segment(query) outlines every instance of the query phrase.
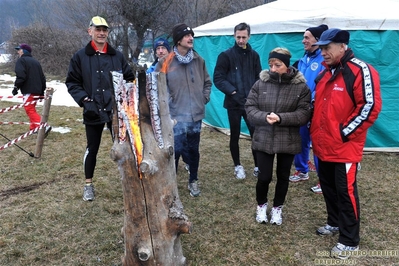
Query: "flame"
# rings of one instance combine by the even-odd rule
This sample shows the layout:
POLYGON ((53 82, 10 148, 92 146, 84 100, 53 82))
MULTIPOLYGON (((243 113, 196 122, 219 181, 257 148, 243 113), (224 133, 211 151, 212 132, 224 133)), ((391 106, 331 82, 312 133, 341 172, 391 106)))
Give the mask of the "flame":
POLYGON ((139 174, 141 179, 142 177, 141 172, 139 168, 143 158, 143 146, 140 128, 139 119, 139 107, 138 109, 139 100, 138 87, 134 84, 132 84, 126 94, 127 98, 126 101, 123 101, 123 106, 125 113, 127 117, 128 131, 130 138, 133 151, 136 156, 136 161, 139 174))
POLYGON ((112 72, 114 87, 115 97, 117 106, 119 127, 119 132, 118 137, 119 143, 125 142, 127 138, 126 131, 129 136, 131 144, 132 151, 136 159, 136 163, 140 179, 142 178, 142 174, 139 168, 141 163, 143 159, 143 146, 140 128, 139 118, 139 96, 138 89, 135 82, 129 83, 124 82, 122 74, 117 72, 112 72))

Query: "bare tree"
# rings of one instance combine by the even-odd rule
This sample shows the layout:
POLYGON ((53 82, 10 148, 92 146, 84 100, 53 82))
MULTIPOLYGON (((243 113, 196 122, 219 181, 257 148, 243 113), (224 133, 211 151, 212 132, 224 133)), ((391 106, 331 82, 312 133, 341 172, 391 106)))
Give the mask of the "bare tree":
MULTIPOLYGON (((120 51, 132 61, 137 60, 146 40, 152 40, 162 34, 170 34, 173 25, 183 22, 194 28, 195 27, 231 14, 269 2, 271 0, 255 0, 251 1, 229 0, 150 0, 143 1, 135 0, 27 0, 15 0, 11 7, 19 7, 14 17, 6 14, 3 8, 0 9, 0 15, 4 15, 0 22, 0 26, 12 28, 13 32, 10 41, 11 47, 23 41, 33 46, 35 55, 43 65, 47 73, 65 75, 70 58, 78 49, 83 47, 90 39, 86 31, 91 17, 99 15, 105 18, 110 25, 109 43, 120 51), (21 27, 22 20, 21 16, 30 20, 31 24, 27 27, 21 27)), ((7 35, 7 30, 1 28, 0 34, 7 35)))
POLYGON ((164 17, 165 12, 169 9, 173 2, 173 0, 150 0, 144 1, 132 0, 113 0, 110 5, 125 19, 130 23, 135 32, 137 37, 137 41, 135 49, 133 51, 132 58, 137 59, 140 53, 144 43, 148 30, 153 28, 153 26, 158 27, 163 23, 164 17))
POLYGON ((232 14, 251 8, 264 4, 272 2, 277 0, 264 0, 246 1, 240 1, 230 0, 229 8, 229 15, 232 14))
POLYGON ((80 36, 76 36, 73 31, 59 30, 61 29, 55 30, 51 29, 47 26, 40 23, 36 23, 26 27, 13 30, 13 35, 9 42, 11 43, 9 53, 15 53, 14 47, 21 43, 28 43, 32 48, 32 54, 41 64, 45 73, 62 76, 66 75, 68 65, 73 51, 77 50, 80 46, 80 36))
POLYGON ((186 0, 184 1, 180 1, 175 4, 171 10, 173 10, 173 14, 169 14, 169 16, 173 16, 175 20, 175 23, 184 22, 192 27, 196 27, 201 25, 215 20, 241 11, 261 5, 273 1, 271 0, 259 0, 249 1, 227 0, 186 0))
POLYGON ((32 47, 34 56, 41 64, 46 74, 65 76, 70 59, 75 51, 81 48, 89 39, 87 32, 90 17, 83 13, 86 7, 92 11, 95 4, 82 1, 68 0, 63 1, 53 0, 31 0, 29 3, 29 8, 28 12, 34 21, 28 27, 15 27, 12 33, 12 37, 9 41, 11 49, 20 43, 27 43, 32 47))
MULTIPOLYGON (((100 16, 104 17, 108 21, 112 21, 112 11, 108 5, 108 1, 102 0, 44 0, 49 2, 48 4, 52 6, 52 14, 54 23, 58 26, 73 29, 78 29, 87 35, 87 30, 89 26, 90 19, 94 16, 100 16)), ((42 0, 35 0, 38 1, 44 1, 42 0)))

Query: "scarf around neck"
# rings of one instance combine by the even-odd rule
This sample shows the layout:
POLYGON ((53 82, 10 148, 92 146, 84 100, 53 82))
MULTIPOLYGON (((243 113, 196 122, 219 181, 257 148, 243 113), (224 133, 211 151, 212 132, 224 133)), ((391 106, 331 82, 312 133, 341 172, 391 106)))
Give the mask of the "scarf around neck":
POLYGON ((180 63, 187 64, 191 62, 193 60, 194 54, 192 49, 191 48, 185 56, 180 55, 176 46, 174 48, 175 55, 177 59, 180 63))

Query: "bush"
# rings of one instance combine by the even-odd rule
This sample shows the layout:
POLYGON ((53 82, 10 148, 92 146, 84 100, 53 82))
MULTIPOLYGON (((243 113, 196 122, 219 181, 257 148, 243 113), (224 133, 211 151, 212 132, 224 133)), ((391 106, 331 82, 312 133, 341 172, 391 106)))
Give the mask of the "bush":
POLYGON ((86 41, 85 38, 88 35, 83 35, 83 31, 74 31, 62 29, 54 29, 39 23, 37 23, 27 27, 15 29, 13 32, 9 47, 9 54, 15 54, 14 48, 21 43, 28 43, 32 48, 32 56, 36 58, 41 64, 44 72, 52 75, 61 76, 65 76, 68 68, 69 62, 72 56, 76 51, 84 46, 86 41))

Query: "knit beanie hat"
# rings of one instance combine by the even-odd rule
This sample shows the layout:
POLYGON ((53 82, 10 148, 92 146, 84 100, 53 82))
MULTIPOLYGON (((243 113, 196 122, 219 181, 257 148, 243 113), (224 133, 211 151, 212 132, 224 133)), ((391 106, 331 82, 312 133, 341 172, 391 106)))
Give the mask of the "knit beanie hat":
POLYGON ((158 46, 164 46, 169 52, 170 50, 169 42, 166 39, 162 38, 160 38, 156 40, 154 44, 154 50, 156 50, 158 46))
POLYGON ((22 43, 18 46, 14 48, 17 50, 22 49, 28 51, 30 54, 32 51, 32 49, 28 44, 22 43))
POLYGON ((183 23, 182 23, 175 25, 172 30, 172 33, 174 45, 178 45, 177 44, 185 35, 190 34, 194 37, 194 33, 192 29, 190 27, 183 23))
POLYGON ((314 36, 317 41, 318 41, 321 35, 324 31, 328 29, 328 26, 324 24, 322 24, 316 27, 310 27, 306 29, 306 31, 310 31, 313 36, 314 36))

